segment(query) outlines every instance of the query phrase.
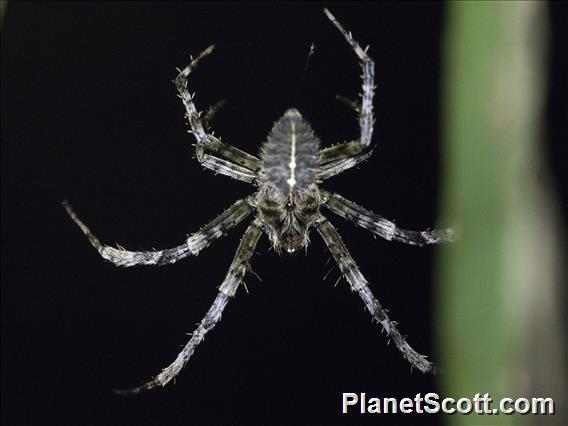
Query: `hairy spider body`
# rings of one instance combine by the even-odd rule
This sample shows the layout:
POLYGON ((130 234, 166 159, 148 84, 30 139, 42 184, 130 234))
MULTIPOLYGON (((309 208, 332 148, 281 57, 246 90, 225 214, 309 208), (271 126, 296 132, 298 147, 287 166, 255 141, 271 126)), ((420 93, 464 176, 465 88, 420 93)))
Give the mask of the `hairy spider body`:
POLYGON ((257 208, 275 250, 279 252, 282 247, 291 253, 302 247, 306 247, 308 242, 307 235, 309 229, 317 220, 321 203, 320 191, 315 183, 316 175, 319 168, 319 141, 314 134, 310 125, 296 109, 289 109, 274 125, 261 150, 262 167, 260 171, 260 187, 257 198, 257 208))
POLYGON ((322 206, 352 222, 386 239, 417 245, 432 244, 452 240, 452 229, 410 231, 398 228, 394 223, 348 200, 340 195, 320 189, 319 185, 325 180, 359 164, 371 156, 370 146, 373 130, 374 62, 328 10, 324 9, 325 14, 343 36, 358 57, 362 70, 362 90, 360 103, 346 101, 358 115, 360 134, 358 139, 320 149, 320 143, 309 124, 296 109, 290 109, 276 122, 261 149, 259 158, 223 142, 209 132, 209 123, 220 104, 211 107, 205 115, 198 111, 188 89, 188 77, 202 59, 213 51, 212 45, 180 71, 175 81, 179 96, 183 103, 191 130, 196 140, 196 158, 205 168, 254 185, 258 191, 244 199, 239 200, 177 247, 156 251, 131 251, 102 244, 78 217, 65 200, 64 205, 68 213, 103 258, 119 266, 158 265, 172 263, 189 256, 194 256, 254 212, 256 216, 245 232, 219 291, 211 307, 175 360, 153 379, 137 387, 118 393, 136 393, 159 386, 164 386, 178 375, 205 336, 219 321, 228 301, 234 296, 246 272, 258 241, 263 232, 267 235, 275 250, 291 253, 308 246, 309 229, 315 228, 324 241, 352 290, 359 295, 374 320, 380 324, 388 337, 412 366, 423 372, 433 371, 433 364, 409 345, 374 295, 337 231, 320 210, 322 206))

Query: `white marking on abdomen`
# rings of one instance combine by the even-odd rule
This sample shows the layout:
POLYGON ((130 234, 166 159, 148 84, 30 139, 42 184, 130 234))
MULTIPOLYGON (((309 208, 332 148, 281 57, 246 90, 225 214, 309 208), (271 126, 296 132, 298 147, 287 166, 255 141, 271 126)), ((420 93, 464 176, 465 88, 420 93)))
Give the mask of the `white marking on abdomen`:
POLYGON ((286 181, 292 190, 296 182, 295 178, 296 158, 296 141, 295 126, 295 122, 291 122, 291 127, 292 132, 291 139, 291 154, 290 161, 288 165, 290 170, 290 178, 286 181))

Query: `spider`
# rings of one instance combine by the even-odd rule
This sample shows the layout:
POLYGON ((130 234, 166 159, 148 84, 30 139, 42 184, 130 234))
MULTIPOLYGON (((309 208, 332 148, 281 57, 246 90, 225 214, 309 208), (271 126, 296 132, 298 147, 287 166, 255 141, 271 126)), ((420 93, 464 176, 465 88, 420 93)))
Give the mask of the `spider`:
POLYGON ((374 62, 349 32, 345 30, 328 9, 324 9, 325 15, 343 36, 358 58, 362 69, 362 91, 360 103, 349 102, 358 115, 360 134, 357 140, 340 143, 320 150, 320 143, 307 120, 294 108, 288 109, 275 123, 261 148, 259 157, 254 156, 221 141, 209 131, 209 121, 216 108, 212 107, 206 115, 199 112, 188 89, 188 78, 200 61, 214 50, 214 46, 208 47, 179 72, 175 82, 179 96, 183 103, 192 133, 196 139, 196 157, 202 166, 213 171, 254 185, 257 191, 246 198, 239 200, 177 247, 156 251, 131 251, 102 244, 76 214, 67 202, 63 202, 66 211, 103 258, 119 266, 158 265, 173 263, 186 257, 196 255, 254 212, 254 218, 243 235, 227 274, 211 307, 175 360, 154 378, 139 386, 118 393, 137 393, 167 384, 179 374, 207 333, 218 323, 227 304, 234 296, 245 274, 250 268, 250 261, 262 232, 267 235, 276 252, 292 253, 307 247, 309 231, 314 228, 325 242, 352 291, 359 295, 374 320, 379 323, 410 365, 423 372, 433 371, 433 364, 411 347, 369 288, 368 282, 360 271, 336 229, 320 210, 322 206, 381 237, 415 245, 433 244, 452 240, 454 233, 450 228, 435 230, 411 231, 398 228, 394 223, 360 206, 338 194, 320 189, 319 183, 357 165, 368 159, 372 152, 370 148, 373 130, 374 62))

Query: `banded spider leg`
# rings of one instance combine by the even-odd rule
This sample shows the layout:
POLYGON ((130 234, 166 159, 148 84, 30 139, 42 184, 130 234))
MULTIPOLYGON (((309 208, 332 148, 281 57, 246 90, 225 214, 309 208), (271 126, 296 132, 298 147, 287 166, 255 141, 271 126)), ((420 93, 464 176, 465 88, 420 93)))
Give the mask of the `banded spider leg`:
POLYGON ((455 238, 455 230, 451 228, 445 228, 421 231, 405 230, 397 227, 395 223, 384 218, 379 215, 364 208, 338 194, 325 192, 324 196, 326 199, 325 206, 333 212, 354 223, 389 241, 393 240, 402 242, 408 244, 422 246, 428 244, 435 244, 453 241, 455 238))
POLYGON ((192 356, 196 348, 203 340, 205 336, 220 320, 223 312, 229 300, 234 297, 237 289, 247 271, 250 267, 250 260, 254 252, 261 233, 259 226, 253 223, 246 230, 237 249, 236 253, 225 278, 212 305, 192 335, 190 339, 176 358, 169 366, 165 368, 153 379, 137 387, 126 390, 116 390, 115 393, 123 395, 139 393, 153 388, 159 386, 164 386, 177 376, 192 356))
POLYGON ((185 68, 181 70, 176 78, 175 82, 178 93, 186 109, 186 115, 193 134, 197 141, 196 148, 196 157, 203 166, 216 172, 249 183, 257 184, 257 173, 261 166, 258 158, 239 149, 223 142, 207 131, 212 112, 216 111, 220 105, 218 104, 209 109, 209 113, 204 115, 198 111, 194 102, 195 95, 188 92, 188 77, 202 59, 213 52, 215 46, 211 45, 190 62, 185 68))
POLYGON ((379 322, 389 338, 393 340, 397 348, 409 362, 413 368, 414 367, 424 373, 432 371, 433 365, 426 357, 416 352, 407 342, 405 338, 396 328, 396 323, 388 315, 380 303, 374 296, 371 291, 368 283, 353 259, 339 234, 333 226, 325 217, 321 216, 319 224, 317 228, 318 232, 326 244, 344 276, 350 285, 352 291, 356 292, 363 301, 374 321, 379 322))
POLYGON ((63 204, 68 214, 86 236, 102 257, 118 266, 129 267, 137 265, 162 265, 176 262, 190 255, 195 256, 214 241, 236 226, 253 211, 246 200, 239 200, 202 228, 187 238, 186 242, 174 248, 156 251, 131 251, 102 244, 98 239, 78 217, 66 199, 63 204))
POLYGON ((350 102, 353 108, 358 114, 360 133, 359 140, 343 142, 322 150, 320 160, 320 169, 317 175, 318 180, 322 181, 355 166, 369 158, 372 153, 370 146, 373 132, 374 118, 373 110, 374 84, 374 61, 352 36, 351 32, 346 31, 329 10, 323 9, 326 15, 344 37, 348 44, 352 47, 360 62, 362 70, 362 90, 360 103, 350 102))

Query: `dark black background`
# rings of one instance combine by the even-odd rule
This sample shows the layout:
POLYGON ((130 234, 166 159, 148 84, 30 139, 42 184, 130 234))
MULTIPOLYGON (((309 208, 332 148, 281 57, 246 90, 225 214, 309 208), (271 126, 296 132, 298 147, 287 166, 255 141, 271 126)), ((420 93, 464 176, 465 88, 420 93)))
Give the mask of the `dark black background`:
MULTIPOLYGON (((237 199, 252 193, 252 187, 203 170, 193 158, 192 143, 172 80, 191 54, 214 42, 219 49, 200 66, 190 84, 201 109, 223 98, 227 104, 214 121, 215 132, 236 146, 255 154, 275 120, 289 107, 296 106, 311 123, 325 146, 357 136, 357 124, 351 111, 333 99, 337 93, 352 97, 359 91, 359 69, 354 55, 320 10, 326 4, 363 45, 370 44, 377 77, 375 155, 369 162, 324 185, 407 227, 419 229, 435 226, 439 167, 439 87, 443 5, 439 3, 356 4, 312 3, 225 4, 173 3, 44 3, 10 2, 2 29, 2 417, 4 424, 209 424, 377 422, 376 416, 341 415, 341 392, 365 392, 378 396, 402 397, 437 390, 433 376, 413 372, 399 353, 388 345, 344 280, 334 287, 337 269, 323 282, 328 254, 315 232, 307 255, 277 256, 262 239, 252 265, 262 282, 250 275, 246 281, 250 293, 241 288, 217 327, 201 345, 174 385, 131 398, 114 397, 111 389, 139 384, 171 362, 213 300, 245 227, 244 223, 198 256, 167 267, 119 269, 103 261, 64 212, 60 202, 66 197, 101 240, 134 249, 173 247, 237 199), (307 52, 312 41, 317 48, 306 69, 307 52)), ((418 351, 433 355, 432 249, 409 247, 378 240, 338 218, 333 219, 374 290, 418 351)), ((381 416, 382 423, 436 424, 439 417, 381 416)), ((549 102, 551 125, 563 119, 564 101, 558 95, 549 102)), ((566 62, 553 55, 553 84, 560 86, 566 62)), ((549 148, 557 151, 563 133, 555 130, 549 148)), ((557 13, 555 35, 560 33, 557 13)))

